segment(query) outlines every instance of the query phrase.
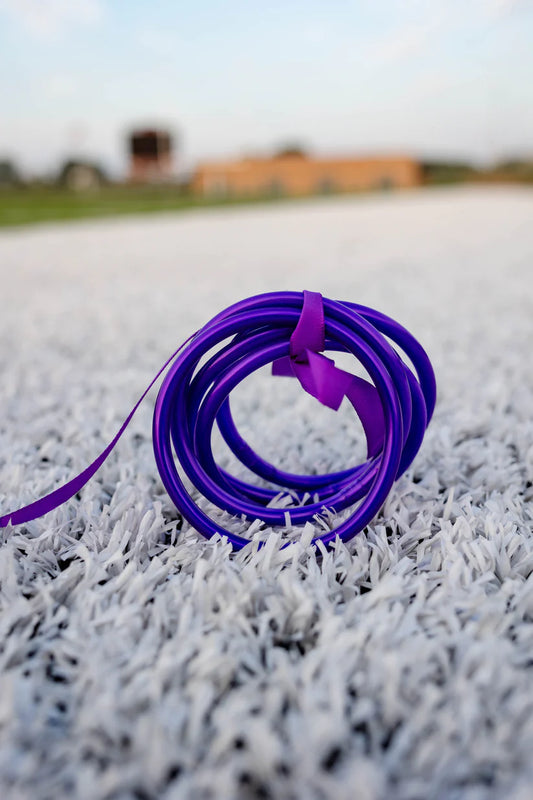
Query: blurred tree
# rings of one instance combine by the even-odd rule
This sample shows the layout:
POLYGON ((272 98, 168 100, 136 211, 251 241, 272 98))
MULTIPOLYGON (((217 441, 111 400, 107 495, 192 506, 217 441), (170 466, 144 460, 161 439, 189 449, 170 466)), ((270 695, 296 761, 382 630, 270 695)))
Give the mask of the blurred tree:
POLYGON ((524 182, 533 182, 533 159, 521 159, 515 158, 513 159, 505 159, 496 164, 494 168, 494 173, 498 176, 505 180, 524 182))
POLYGON ((471 179, 479 174, 479 171, 472 165, 466 162, 452 161, 446 161, 425 161, 421 163, 422 171, 425 183, 434 184, 441 184, 463 182, 471 179))
POLYGON ((297 143, 289 143, 276 150, 274 157, 279 158, 306 158, 310 155, 305 147, 297 143))
POLYGON ((14 163, 8 159, 0 160, 0 187, 12 187, 19 186, 23 183, 21 177, 14 163))

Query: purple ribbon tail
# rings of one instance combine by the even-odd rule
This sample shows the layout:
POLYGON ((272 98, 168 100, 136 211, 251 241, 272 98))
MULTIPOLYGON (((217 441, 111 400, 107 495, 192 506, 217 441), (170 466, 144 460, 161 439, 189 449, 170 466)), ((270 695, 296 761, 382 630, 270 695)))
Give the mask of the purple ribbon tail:
POLYGON ((385 422, 380 397, 374 385, 335 366, 334 361, 321 354, 325 347, 325 329, 322 296, 318 293, 304 291, 304 299, 301 316, 290 340, 290 355, 273 361, 272 374, 276 376, 288 376, 298 378, 303 389, 324 405, 336 411, 340 406, 345 396, 349 399, 363 426, 367 442, 367 457, 371 458, 378 454, 384 443, 385 422))
POLYGON ((371 458, 377 455, 383 447, 385 435, 385 422, 381 400, 378 392, 374 385, 367 381, 356 376, 351 376, 351 383, 346 394, 360 420, 364 430, 367 442, 367 458, 371 458))
POLYGON ((84 470, 65 484, 42 498, 22 508, 6 514, 0 517, 0 528, 8 526, 9 524, 16 525, 31 521, 57 508, 77 494, 94 475, 107 458, 118 442, 138 408, 150 390, 164 371, 188 342, 193 339, 197 332, 190 336, 170 357, 160 370, 139 399, 113 439, 100 455, 84 470))

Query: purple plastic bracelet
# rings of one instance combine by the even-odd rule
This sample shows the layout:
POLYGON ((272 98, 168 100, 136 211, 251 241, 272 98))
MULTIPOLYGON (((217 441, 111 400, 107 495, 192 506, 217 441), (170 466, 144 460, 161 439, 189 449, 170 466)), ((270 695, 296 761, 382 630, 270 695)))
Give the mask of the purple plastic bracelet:
POLYGON ((156 401, 153 424, 154 453, 161 478, 172 501, 193 527, 208 538, 216 534, 226 537, 237 550, 250 541, 222 528, 200 509, 187 491, 177 467, 173 450, 184 473, 205 498, 228 513, 262 521, 271 526, 286 526, 289 512, 291 524, 304 524, 328 507, 339 511, 360 502, 352 515, 334 530, 312 540, 328 546, 337 536, 345 542, 365 527, 381 508, 396 478, 406 470, 417 453, 435 406, 436 390, 433 370, 425 351, 409 332, 390 318, 364 306, 329 300, 316 293, 279 292, 255 296, 237 303, 215 317, 177 350, 147 388, 111 443, 89 467, 65 485, 32 504, 0 518, 0 527, 26 522, 52 510, 76 494, 107 458, 150 388, 170 364, 156 401), (306 477, 283 472, 259 457, 238 434, 230 412, 229 396, 234 387, 257 368, 273 362, 273 375, 294 375, 306 391, 331 408, 337 409, 345 395, 350 400, 361 420, 367 439, 368 458, 364 464, 340 472, 306 477), (211 448, 211 433, 215 420, 230 449, 250 471, 276 485, 273 489, 261 488, 238 479, 216 465, 211 448), (333 361, 321 354, 323 350, 351 352, 366 369, 373 384, 337 368, 333 361), (286 509, 269 505, 285 489, 294 497, 306 495, 314 500, 286 509), (410 358, 414 373, 387 340, 392 340, 410 358))

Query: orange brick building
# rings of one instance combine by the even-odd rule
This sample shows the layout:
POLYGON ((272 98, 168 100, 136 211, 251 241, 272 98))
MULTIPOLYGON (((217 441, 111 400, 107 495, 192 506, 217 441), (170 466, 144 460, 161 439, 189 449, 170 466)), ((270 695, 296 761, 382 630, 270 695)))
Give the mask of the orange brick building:
POLYGON ((244 158, 240 160, 220 162, 207 162, 199 164, 192 177, 191 188, 197 194, 207 196, 250 195, 266 194, 271 195, 307 195, 321 193, 346 192, 362 190, 419 186, 422 182, 421 166, 413 159, 405 156, 374 158, 316 158, 297 153, 289 153, 272 157, 258 158, 244 158))

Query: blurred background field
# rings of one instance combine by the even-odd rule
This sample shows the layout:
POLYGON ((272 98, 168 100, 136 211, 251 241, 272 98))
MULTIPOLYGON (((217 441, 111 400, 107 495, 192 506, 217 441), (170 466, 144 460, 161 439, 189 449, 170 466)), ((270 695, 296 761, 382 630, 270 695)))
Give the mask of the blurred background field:
MULTIPOLYGON (((168 211, 184 211, 194 208, 226 206, 254 203, 270 203, 290 200, 291 196, 266 191, 231 195, 202 196, 192 193, 187 187, 174 184, 143 183, 134 185, 115 183, 84 190, 78 190, 51 183, 31 183, 0 188, 0 228, 49 221, 55 221, 168 211)), ((424 178, 421 186, 449 186, 467 183, 479 185, 516 184, 533 186, 533 164, 518 162, 514 164, 503 164, 489 170, 478 170, 468 165, 439 163, 424 165, 424 178)), ((362 196, 379 191, 366 189, 359 192, 362 196)), ((300 199, 308 195, 293 195, 300 199)))
MULTIPOLYGON (((254 202, 264 202, 270 199, 260 195, 255 197, 207 199, 194 197, 174 187, 152 185, 132 187, 119 185, 104 187, 92 192, 75 192, 65 188, 50 186, 31 186, 0 191, 0 226, 12 226, 49 221, 69 220, 130 214, 153 213, 160 211, 180 211, 192 208, 254 202)), ((271 200, 279 200, 273 196, 271 200)))
POLYGON ((294 197, 372 193, 460 183, 533 183, 533 6, 528 0, 474 0, 467 5, 453 0, 384 0, 380 2, 273 2, 260 9, 238 0, 223 6, 208 0, 186 7, 164 0, 146 5, 136 0, 123 7, 105 0, 0 0, 0 67, 2 94, 0 117, 0 226, 263 201, 271 202, 294 197))

